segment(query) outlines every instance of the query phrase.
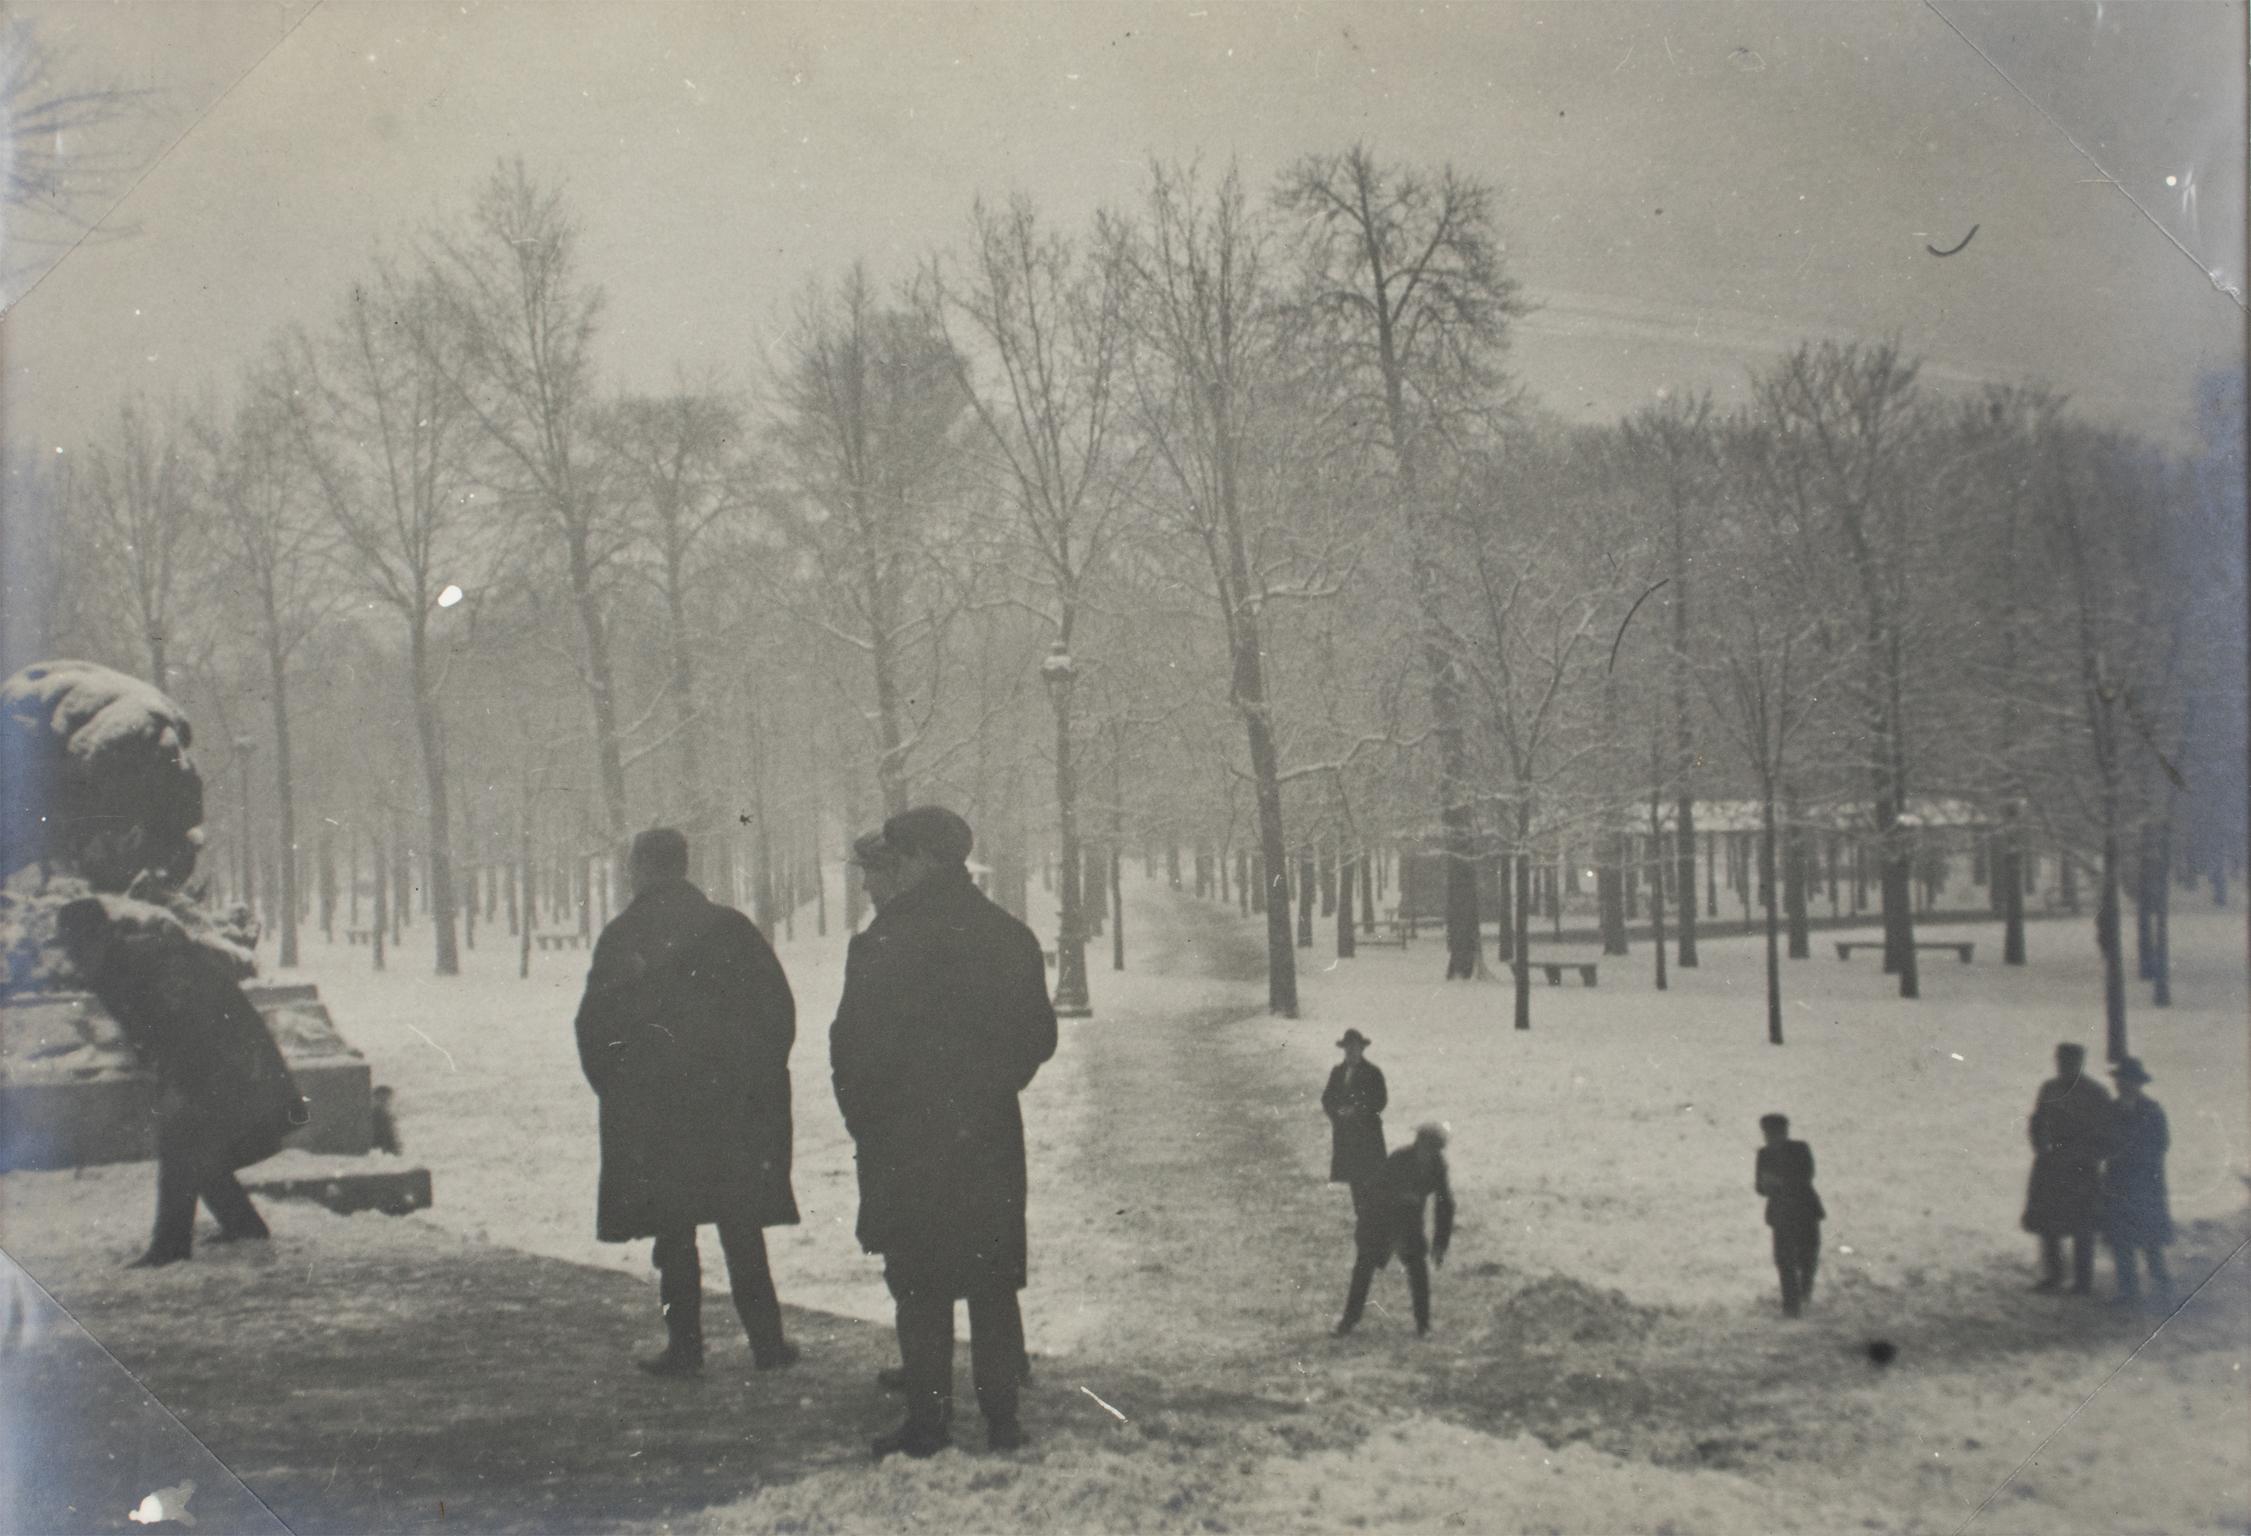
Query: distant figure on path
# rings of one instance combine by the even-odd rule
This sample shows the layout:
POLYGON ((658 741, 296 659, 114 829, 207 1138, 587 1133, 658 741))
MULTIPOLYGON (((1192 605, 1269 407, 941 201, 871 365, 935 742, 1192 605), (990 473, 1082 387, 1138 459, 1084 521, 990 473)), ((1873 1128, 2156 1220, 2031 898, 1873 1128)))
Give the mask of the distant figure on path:
POLYGON ((1386 1146, 1381 1116, 1388 1103, 1385 1074, 1363 1054, 1370 1041, 1359 1030, 1348 1028, 1336 1044, 1345 1052, 1345 1060, 1332 1069, 1320 1101, 1332 1127, 1332 1154, 1329 1182, 1347 1184, 1351 1189, 1356 1219, 1362 1214, 1368 1186, 1384 1167, 1386 1146))
POLYGON ((853 846, 876 917, 849 944, 844 988, 830 1039, 835 1094, 856 1148, 860 1201, 857 1235, 865 1250, 883 1255, 906 1380, 907 1419, 873 1444, 873 1454, 928 1457, 949 1444, 955 1302, 968 1301, 975 1386, 991 1449, 1012 1450, 1024 1444, 1018 1398, 1025 1351, 1018 1293, 1028 1280, 1026 1152, 1018 1096, 1056 1049, 1057 1033, 1040 944, 1031 931, 980 893, 965 867, 974 834, 954 812, 929 805, 898 813, 853 846))
POLYGON ((1368 1186, 1355 1229, 1356 1253, 1345 1310, 1334 1331, 1339 1337, 1351 1333, 1361 1319, 1375 1272, 1397 1254, 1407 1274, 1418 1337, 1429 1334, 1431 1326, 1430 1275, 1425 1259, 1442 1266, 1451 1241, 1455 1212, 1444 1152, 1447 1137, 1437 1126, 1423 1126, 1410 1146, 1391 1152, 1368 1186), (1424 1203, 1435 1200, 1434 1232, 1426 1242, 1423 1223, 1424 1203))
POLYGON ((1827 1213, 1814 1186, 1815 1161, 1808 1143, 1788 1138, 1788 1117, 1773 1112, 1759 1119, 1766 1143, 1756 1152, 1755 1191, 1766 1199, 1765 1222, 1772 1230, 1773 1253, 1780 1280, 1784 1316, 1797 1317, 1811 1297, 1821 1248, 1820 1225, 1827 1213))
POLYGON ((2073 1243, 2073 1294, 2091 1293, 2095 1234, 2103 1216, 2102 1166, 2111 1127, 2112 1099, 2099 1082, 2084 1073, 2085 1050, 2080 1044, 2062 1043, 2056 1047, 2057 1076, 2040 1086, 2028 1128, 2034 1156, 2022 1226, 2040 1237, 2043 1273, 2033 1290, 2052 1293, 2061 1287, 2063 1275, 2062 1241, 2068 1235, 2073 1243))
POLYGON ((689 881, 687 841, 678 830, 658 827, 635 837, 628 859, 632 901, 599 935, 575 1026, 582 1068, 600 1100, 601 1166, 596 1237, 608 1243, 652 1237, 668 1346, 640 1368, 662 1377, 695 1377, 704 1365, 701 1270, 696 1228, 716 1224, 738 1312, 760 1371, 787 1366, 799 1357, 785 1337, 762 1229, 799 1221, 791 1183, 792 1125, 788 1060, 795 1034, 794 1000, 784 971, 750 918, 711 901, 689 881))
POLYGON ((263 1019, 218 955, 180 930, 160 908, 121 901, 115 913, 102 897, 71 901, 57 912, 57 933, 74 970, 103 1005, 159 1081, 156 1212, 150 1245, 131 1266, 155 1267, 191 1259, 195 1208, 199 1198, 220 1222, 218 1241, 266 1239, 270 1231, 234 1174, 271 1155, 304 1117, 304 1102, 263 1019))
POLYGON ((2152 1291, 2161 1299, 2170 1298, 2172 1285, 2163 1250, 2173 1237, 2164 1167, 2169 1141, 2166 1117, 2159 1105, 2141 1090, 2152 1079, 2137 1058, 2128 1055, 2110 1069, 2119 1089, 2112 1113, 2109 1159, 2105 1173, 2104 1228, 2114 1251, 2120 1301, 2134 1301, 2140 1296, 2136 1254, 2146 1257, 2152 1291))

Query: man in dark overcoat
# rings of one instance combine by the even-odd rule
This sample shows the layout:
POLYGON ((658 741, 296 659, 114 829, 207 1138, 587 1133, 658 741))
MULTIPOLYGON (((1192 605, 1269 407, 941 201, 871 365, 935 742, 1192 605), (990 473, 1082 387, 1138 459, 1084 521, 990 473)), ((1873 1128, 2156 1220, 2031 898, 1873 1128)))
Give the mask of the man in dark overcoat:
POLYGON ((90 896, 64 905, 57 914, 57 932, 72 966, 158 1080, 157 1193, 152 1241, 133 1267, 154 1267, 191 1259, 195 1207, 200 1198, 220 1223, 219 1241, 265 1239, 270 1232, 234 1174, 271 1155, 306 1117, 303 1100, 262 1017, 243 991, 222 952, 197 941, 160 909, 141 903, 90 896))
POLYGON ((600 1100, 601 1166, 596 1237, 611 1243, 652 1237, 668 1346, 640 1366, 657 1376, 696 1376, 703 1364, 701 1267, 696 1228, 716 1225, 734 1300, 760 1371, 786 1366, 798 1357, 785 1337, 762 1229, 799 1221, 791 1183, 792 1127, 788 1060, 795 1036, 794 1000, 786 976, 762 934, 746 915, 711 901, 687 879, 687 840, 673 828, 641 832, 628 854, 632 901, 598 938, 575 1027, 582 1068, 600 1100))
POLYGON ((2056 1047, 2057 1075, 2040 1086, 2027 1128, 2035 1156, 2021 1225, 2040 1237, 2043 1273, 2033 1289, 2046 1293, 2060 1289, 2063 1278, 2062 1241, 2068 1235, 2072 1240, 2073 1293, 2091 1293, 2095 1235, 2103 1216, 2102 1165, 2111 1128, 2112 1096, 2084 1070, 2085 1052, 2083 1046, 2063 1042, 2056 1047))
POLYGON ((1764 1142, 1755 1156, 1754 1190, 1765 1199, 1765 1221, 1772 1233, 1773 1258, 1779 1275, 1784 1315, 1795 1318, 1811 1298, 1821 1245, 1820 1225, 1827 1213, 1814 1186, 1815 1160, 1807 1142, 1790 1138, 1788 1117, 1774 1112, 1760 1118, 1764 1142))
POLYGON ((1369 1183, 1381 1170, 1387 1153, 1381 1116, 1388 1103, 1385 1074, 1364 1055, 1370 1040, 1355 1028, 1348 1028, 1337 1043, 1346 1058, 1332 1069, 1320 1101, 1332 1127, 1331 1183, 1344 1183, 1352 1190, 1356 1220, 1363 1211, 1369 1183))
POLYGON ((2170 1141, 2165 1113, 2142 1089, 2152 1079, 2138 1058, 2127 1055, 2110 1070, 2118 1085, 2104 1178, 2104 1230, 2113 1248, 2120 1302, 2136 1301, 2140 1294, 2137 1254, 2146 1260, 2153 1292, 2161 1299, 2170 1297, 2172 1285, 2163 1250, 2173 1239, 2164 1164, 2170 1141))
POLYGON ((1446 1135, 1439 1127, 1427 1125, 1418 1129, 1413 1143, 1390 1153, 1368 1183, 1355 1229, 1355 1258, 1345 1310, 1334 1331, 1339 1336, 1349 1335, 1361 1320, 1375 1273, 1397 1255, 1407 1275, 1418 1337, 1431 1332, 1430 1264, 1444 1265, 1455 1222, 1455 1209, 1445 1155, 1446 1135), (1426 1239, 1423 1218, 1425 1204, 1434 1204, 1433 1230, 1426 1239))
POLYGON ((948 1445, 955 1301, 968 1301, 975 1388, 993 1449, 1013 1449, 1025 1441, 1017 1413, 1024 1336, 1018 1294, 1027 1282, 1026 1155, 1018 1096, 1056 1049, 1057 1029, 1039 943, 1027 928, 980 893, 965 866, 974 838, 962 818, 938 806, 901 811, 855 844, 854 856, 877 915, 849 944, 844 990, 830 1037, 836 1097, 856 1146, 860 1201, 857 1235, 864 1249, 884 1256, 906 1382, 907 1420, 873 1445, 874 1453, 928 1456, 948 1445))

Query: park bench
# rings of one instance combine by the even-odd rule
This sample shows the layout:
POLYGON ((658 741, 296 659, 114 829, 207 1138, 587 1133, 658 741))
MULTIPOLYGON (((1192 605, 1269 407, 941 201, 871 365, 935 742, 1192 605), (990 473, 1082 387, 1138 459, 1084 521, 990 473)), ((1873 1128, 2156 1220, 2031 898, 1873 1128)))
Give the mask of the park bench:
POLYGON ((1550 986, 1560 986, 1565 970, 1576 970, 1585 988, 1594 988, 1597 984, 1597 962, 1558 962, 1541 960, 1528 962, 1544 973, 1550 986))
POLYGON ((541 933, 533 935, 535 943, 541 950, 574 949, 579 948, 583 942, 581 936, 575 933, 541 933))
MULTIPOLYGON (((1914 947, 1919 950, 1953 950, 1962 964, 1971 964, 1975 942, 1937 941, 1916 941, 1914 947)), ((1835 946, 1840 961, 1848 961, 1853 950, 1870 949, 1880 950, 1885 946, 1882 940, 1867 941, 1837 941, 1835 946)))
POLYGON ((373 930, 368 928, 356 928, 346 927, 347 946, 356 946, 372 943, 373 930))

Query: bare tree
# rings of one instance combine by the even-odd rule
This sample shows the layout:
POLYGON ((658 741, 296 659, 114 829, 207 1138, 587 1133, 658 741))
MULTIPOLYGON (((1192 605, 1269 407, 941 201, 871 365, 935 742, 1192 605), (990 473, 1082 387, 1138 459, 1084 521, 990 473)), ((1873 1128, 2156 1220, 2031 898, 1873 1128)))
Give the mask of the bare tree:
POLYGON ((1448 977, 1470 977, 1477 968, 1479 937, 1468 749, 1463 733, 1464 679, 1448 638, 1440 574, 1440 547, 1424 482, 1430 462, 1464 427, 1498 407, 1503 381, 1498 362, 1510 320, 1523 311, 1513 279, 1506 275, 1490 187, 1447 166, 1433 175, 1384 165, 1362 145, 1338 155, 1309 156, 1283 177, 1275 195, 1279 207, 1299 220, 1303 239, 1302 309, 1332 344, 1339 372, 1361 396, 1357 419, 1369 422, 1390 457, 1407 544, 1440 762, 1439 799, 1447 862, 1448 977))
POLYGON ((83 447, 65 485, 66 517, 83 523, 92 584, 129 617, 140 660, 156 687, 167 688, 183 613, 196 601, 195 567, 206 554, 206 532, 190 484, 179 435, 168 419, 154 419, 146 402, 130 399, 119 407, 112 436, 83 447))
POLYGON ((516 160, 502 163, 479 189, 465 226, 432 236, 428 265, 440 323, 417 330, 431 341, 425 365, 451 385, 494 461, 493 479, 559 557, 580 639, 580 668, 592 715, 597 770, 607 835, 620 867, 630 830, 624 740, 632 728, 620 722, 608 605, 618 563, 634 538, 607 486, 593 429, 597 402, 592 346, 604 299, 578 272, 579 227, 559 187, 540 183, 516 160))
MULTIPOLYGON (((935 259, 928 269, 923 298, 932 326, 943 336, 958 325, 963 338, 945 349, 979 426, 983 465, 1001 503, 1011 510, 1009 545, 1026 553, 1037 576, 1032 603, 1051 627, 1053 656, 1073 657, 1089 588, 1110 550, 1127 487, 1113 440, 1126 334, 1124 262, 1116 241, 1097 239, 1086 249, 1041 223, 1032 201, 1020 194, 998 208, 980 201, 973 207, 969 251, 958 260, 935 259)), ((1089 1006, 1080 895, 1080 843, 1069 686, 1050 690, 1057 712, 1055 773, 1062 910, 1057 943, 1057 1001, 1074 1012, 1089 1006)))
POLYGON ((875 774, 887 813, 907 807, 912 762, 944 690, 945 630, 961 604, 958 586, 940 552, 950 532, 943 514, 956 447, 952 430, 967 406, 948 343, 917 310, 881 307, 864 268, 855 265, 832 287, 810 286, 801 301, 774 381, 779 403, 773 430, 781 475, 800 515, 784 520, 809 563, 803 579, 777 590, 811 626, 865 661, 872 690, 875 774))
POLYGON ((193 425, 198 489, 211 505, 214 539, 236 578, 231 589, 247 599, 263 658, 275 746, 273 767, 279 818, 279 965, 286 969, 298 965, 297 802, 290 699, 292 663, 303 646, 331 617, 339 601, 327 557, 331 535, 310 488, 303 458, 294 450, 287 411, 270 385, 252 388, 227 424, 204 418, 193 425))
POLYGON ((732 884, 725 837, 716 838, 705 761, 710 712, 698 675, 692 595, 717 530, 725 519, 745 512, 750 503, 740 409, 712 387, 690 389, 684 382, 672 395, 618 399, 602 416, 599 429, 617 465, 628 522, 640 538, 663 603, 671 722, 665 733, 677 743, 679 817, 690 836, 691 858, 714 860, 721 886, 732 884))
POLYGON ((430 280, 381 269, 354 290, 334 324, 318 338, 299 333, 286 346, 270 392, 338 540, 340 562, 367 596, 394 614, 406 639, 405 677, 423 769, 437 975, 459 973, 446 755, 440 701, 452 649, 439 630, 440 612, 462 600, 449 586, 481 596, 476 539, 486 508, 472 488, 467 460, 475 432, 456 382, 461 368, 444 298, 430 280))

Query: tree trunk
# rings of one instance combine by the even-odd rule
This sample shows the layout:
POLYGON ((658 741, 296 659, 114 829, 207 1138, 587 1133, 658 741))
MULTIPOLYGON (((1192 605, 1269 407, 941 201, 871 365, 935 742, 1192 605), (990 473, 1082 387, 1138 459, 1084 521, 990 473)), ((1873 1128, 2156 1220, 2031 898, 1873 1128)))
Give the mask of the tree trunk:
POLYGON ((1298 863, 1299 876, 1296 945, 1300 948, 1312 948, 1314 910, 1318 899, 1317 888, 1316 857, 1312 846, 1308 844, 1300 848, 1298 863))
POLYGON ((422 759, 428 815, 429 868, 435 948, 435 973, 440 976, 459 975, 448 807, 448 787, 443 744, 425 638, 418 626, 410 637, 411 686, 416 731, 422 759))
MULTIPOLYGON (((608 636, 594 582, 592 559, 584 533, 574 530, 567 542, 569 576, 586 662, 586 679, 595 732, 598 769, 609 840, 622 860, 630 838, 630 823, 621 743, 616 715, 614 674, 608 636)), ((450 947, 450 934, 440 942, 450 947)))
POLYGON ((1787 954, 1790 959, 1805 959, 1810 957, 1810 943, 1808 905, 1808 881, 1810 857, 1807 832, 1794 820, 1784 834, 1785 861, 1783 894, 1787 921, 1787 954))
POLYGON ((1372 936, 1375 932, 1376 916, 1376 897, 1374 889, 1374 876, 1372 867, 1376 862, 1375 849, 1362 850, 1357 860, 1360 886, 1361 933, 1372 936))
MULTIPOLYGON (((1666 907, 1665 868, 1660 798, 1657 775, 1653 773, 1648 811, 1649 821, 1649 897, 1654 957, 1654 987, 1659 992, 1667 990, 1665 914, 1666 907)), ((1689 885, 1689 901, 1693 902, 1693 887, 1689 885)))
POLYGON ((379 831, 375 838, 371 943, 373 967, 378 972, 385 970, 388 921, 388 867, 381 835, 379 831))
POLYGON ((1758 847, 1758 881, 1764 918, 1767 1019, 1769 1043, 1777 1045, 1783 1044, 1783 1026, 1780 991, 1779 930, 1776 878, 1777 826, 1774 791, 1769 787, 1762 795, 1762 831, 1758 847))
POLYGON ((2122 923, 2119 884, 2120 846, 2115 795, 2106 791, 2097 914, 2097 944, 2103 958, 2106 1059, 2114 1064, 2128 1054, 2122 923))
MULTIPOLYGON (((537 902, 534 888, 537 868, 534 858, 532 834, 532 807, 530 794, 527 789, 520 816, 517 870, 520 889, 521 922, 519 944, 519 979, 529 978, 537 902)), ((517 902, 517 887, 512 885, 511 894, 512 907, 517 902)))
POLYGON ((1528 929, 1531 906, 1531 855, 1529 849, 1529 806, 1519 809, 1517 833, 1518 852, 1514 858, 1513 882, 1514 958, 1512 963, 1514 983, 1513 1022, 1516 1030, 1530 1030, 1531 963, 1529 958, 1528 929))
POLYGON ((319 920, 325 942, 332 944, 335 912, 338 902, 338 877, 334 854, 332 830, 325 818, 321 826, 317 843, 317 883, 319 899, 319 920))
POLYGON ((1336 885, 1336 954, 1341 959, 1356 957, 1356 938, 1354 928, 1354 881, 1359 872, 1356 854, 1348 845, 1339 848, 1336 885))
POLYGON ((1081 905, 1083 886, 1080 869, 1081 851, 1077 819, 1076 788, 1069 714, 1069 690, 1067 684, 1055 697, 1055 797, 1057 810, 1059 850, 1056 879, 1060 902, 1055 993, 1059 1011, 1068 1010, 1067 1016, 1083 1016, 1091 1007, 1085 963, 1081 905))
POLYGON ((1498 901, 1497 947, 1496 958, 1501 964, 1513 964, 1519 953, 1515 872, 1515 853, 1513 849, 1502 855, 1495 882, 1498 901))
MULTIPOLYGON (((1247 711, 1245 717, 1256 795, 1261 853, 1258 862, 1259 883, 1250 893, 1254 911, 1262 905, 1266 919, 1270 1012, 1285 1019, 1298 1017, 1297 977, 1290 917, 1288 867, 1277 758, 1264 706, 1262 671, 1255 711, 1247 711)), ((1245 658, 1237 655, 1237 675, 1240 679, 1245 658)))

